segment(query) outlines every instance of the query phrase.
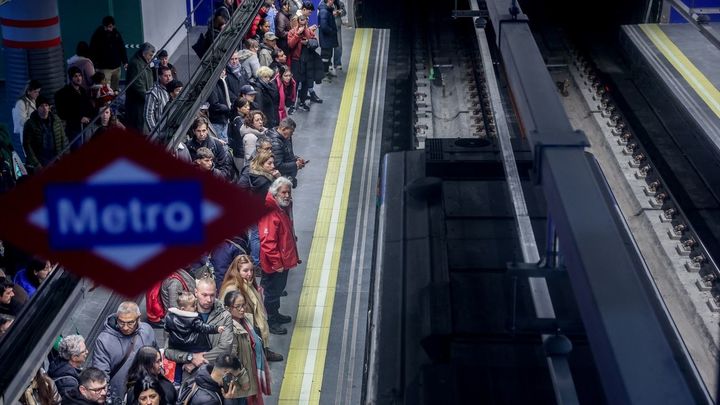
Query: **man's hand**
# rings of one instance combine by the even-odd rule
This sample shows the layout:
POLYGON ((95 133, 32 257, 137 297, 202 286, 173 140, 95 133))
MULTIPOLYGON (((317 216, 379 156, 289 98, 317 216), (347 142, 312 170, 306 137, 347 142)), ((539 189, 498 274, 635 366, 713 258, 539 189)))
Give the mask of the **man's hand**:
POLYGON ((204 364, 208 363, 208 362, 204 357, 204 353, 193 353, 193 358, 191 362, 195 367, 198 367, 204 364))
POLYGON ((303 159, 301 158, 297 158, 296 161, 296 165, 298 169, 300 169, 304 168, 307 162, 303 159))
POLYGON ((196 368, 192 363, 187 363, 183 365, 183 370, 188 373, 192 373, 196 368))
POLYGON ((86 117, 82 117, 80 121, 81 123, 81 124, 85 125, 89 123, 90 122, 90 118, 86 117))
POLYGON ((218 329, 218 333, 223 333, 225 329, 225 327, 223 326, 219 326, 218 329))
POLYGON ((222 393, 223 391, 223 397, 227 399, 231 399, 234 398, 229 395, 233 394, 236 388, 237 384, 235 380, 233 380, 228 386, 226 391, 223 386, 223 388, 222 393))

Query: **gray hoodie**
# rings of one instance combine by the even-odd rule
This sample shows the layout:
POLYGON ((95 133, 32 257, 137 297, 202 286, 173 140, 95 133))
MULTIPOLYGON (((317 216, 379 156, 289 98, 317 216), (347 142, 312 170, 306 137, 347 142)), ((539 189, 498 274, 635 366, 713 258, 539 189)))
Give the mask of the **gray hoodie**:
POLYGON ((256 53, 248 49, 244 49, 240 51, 239 57, 242 69, 244 69, 249 76, 250 77, 256 77, 256 73, 260 66, 260 62, 256 53))
POLYGON ((97 337, 95 344, 91 366, 101 370, 110 378, 110 391, 108 395, 117 399, 125 397, 127 374, 136 354, 141 347, 148 346, 158 347, 153 329, 146 322, 140 322, 135 332, 130 335, 123 335, 119 330, 116 323, 117 319, 115 313, 107 318, 103 331, 97 337), (121 363, 126 353, 130 348, 132 340, 137 335, 132 351, 123 365, 114 375, 110 375, 111 370, 121 363))

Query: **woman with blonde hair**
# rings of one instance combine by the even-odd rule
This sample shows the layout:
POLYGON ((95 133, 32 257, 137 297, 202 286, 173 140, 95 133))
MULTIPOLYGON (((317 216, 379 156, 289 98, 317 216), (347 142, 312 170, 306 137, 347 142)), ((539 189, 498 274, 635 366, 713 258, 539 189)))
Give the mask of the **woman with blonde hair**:
POLYGON ((220 288, 219 300, 224 301, 227 295, 233 291, 241 291, 246 298, 248 310, 245 315, 249 322, 253 324, 260 332, 260 336, 265 345, 265 353, 268 361, 283 361, 283 356, 277 353, 273 352, 269 349, 269 326, 267 320, 267 314, 263 302, 261 288, 257 283, 254 274, 254 265, 250 256, 246 255, 238 255, 233 261, 229 267, 220 288))

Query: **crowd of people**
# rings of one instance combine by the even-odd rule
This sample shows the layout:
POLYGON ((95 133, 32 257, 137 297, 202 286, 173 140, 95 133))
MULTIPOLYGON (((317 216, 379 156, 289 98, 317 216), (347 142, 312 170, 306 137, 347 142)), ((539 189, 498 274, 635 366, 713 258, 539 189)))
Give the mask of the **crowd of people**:
MULTIPOLYGON (((283 335, 293 318, 280 312, 289 272, 300 264, 293 222, 292 193, 298 185, 298 173, 310 162, 294 153, 293 136, 298 126, 291 116, 311 109, 312 104, 324 103, 313 88, 324 81, 330 84, 342 69, 340 26, 346 9, 340 0, 321 0, 319 4, 295 0, 266 1, 221 75, 205 105, 197 113, 186 138, 174 152, 175 156, 241 187, 265 201, 268 213, 244 233, 229 239, 193 263, 178 270, 146 293, 145 311, 134 301, 123 302, 106 320, 102 331, 89 348, 80 334, 59 338, 45 365, 36 374, 20 401, 25 404, 99 404, 263 404, 263 396, 271 395, 271 374, 267 363, 284 361, 283 355, 272 350, 272 334, 283 335), (315 11, 319 25, 309 26, 308 19, 315 11), (164 348, 156 341, 162 329, 164 348)), ((105 17, 88 43, 80 42, 67 64, 68 84, 54 94, 54 102, 41 94, 43 83, 32 79, 14 107, 12 133, 0 127, 0 194, 80 145, 111 128, 129 128, 149 134, 161 125, 163 113, 182 91, 176 68, 169 63, 168 53, 146 42, 129 58, 113 17, 105 17), (125 70, 124 102, 115 99, 122 93, 121 71, 125 70)), ((0 241, 0 337, 7 332, 27 301, 58 265, 27 255, 0 241)), ((202 41, 211 41, 220 34, 240 4, 238 0, 222 0, 216 6, 202 41)))

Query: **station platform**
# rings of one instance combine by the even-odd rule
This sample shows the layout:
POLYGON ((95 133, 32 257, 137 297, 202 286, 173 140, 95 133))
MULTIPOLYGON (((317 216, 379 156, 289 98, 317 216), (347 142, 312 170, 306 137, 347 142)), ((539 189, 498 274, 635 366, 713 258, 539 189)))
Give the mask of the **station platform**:
POLYGON ((648 102, 652 105, 665 128, 679 148, 692 160, 701 177, 718 198, 720 190, 720 125, 720 51, 691 24, 644 24, 622 26, 621 42, 629 58, 635 80, 648 102))
POLYGON ((325 103, 312 105, 309 113, 297 112, 292 117, 299 124, 293 139, 295 153, 311 162, 298 175, 298 186, 294 191, 294 220, 302 264, 289 275, 287 288, 288 296, 282 299, 280 312, 293 316, 293 322, 287 325, 289 334, 283 336, 271 335, 270 348, 286 356, 286 361, 271 364, 272 378, 272 395, 264 398, 267 404, 352 404, 361 402, 361 394, 373 243, 375 231, 376 194, 379 165, 389 34, 387 30, 343 29, 343 69, 331 83, 324 83, 316 90, 325 103))

